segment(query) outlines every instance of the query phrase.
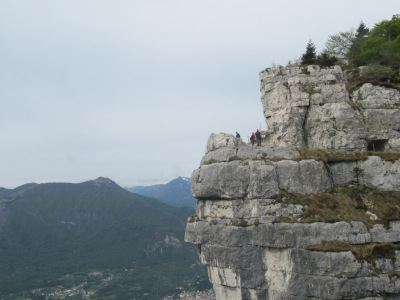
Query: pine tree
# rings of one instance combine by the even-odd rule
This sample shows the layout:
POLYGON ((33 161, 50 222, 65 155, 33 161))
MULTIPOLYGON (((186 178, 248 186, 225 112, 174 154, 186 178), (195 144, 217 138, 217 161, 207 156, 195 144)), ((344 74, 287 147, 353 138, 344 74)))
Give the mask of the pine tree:
POLYGON ((360 59, 359 61, 358 57, 362 51, 361 47, 363 43, 367 38, 368 32, 369 34, 369 30, 362 21, 360 24, 356 32, 356 36, 352 39, 352 43, 347 54, 346 53, 346 57, 350 66, 360 66, 361 64, 360 59))
POLYGON ((304 65, 314 64, 316 60, 317 55, 316 54, 316 48, 314 44, 310 39, 306 47, 306 52, 302 55, 301 60, 301 64, 304 65))

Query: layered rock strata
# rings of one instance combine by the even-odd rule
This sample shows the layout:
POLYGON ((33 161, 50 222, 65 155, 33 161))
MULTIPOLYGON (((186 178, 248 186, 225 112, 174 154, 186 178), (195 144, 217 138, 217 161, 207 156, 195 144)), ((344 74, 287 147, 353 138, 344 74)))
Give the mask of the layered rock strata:
POLYGON ((347 75, 339 66, 323 69, 317 66, 309 66, 305 68, 298 67, 266 69, 260 73, 262 101, 265 115, 270 133, 269 144, 283 146, 290 145, 301 148, 306 147, 314 149, 325 149, 347 151, 362 151, 369 150, 400 151, 400 94, 398 90, 375 86, 368 83, 350 94, 346 89, 347 75))
POLYGON ((364 151, 372 146, 386 151, 399 152, 399 92, 366 84, 350 95, 345 89, 346 75, 339 67, 323 70, 311 65, 306 72, 298 68, 283 68, 269 69, 260 73, 263 106, 270 134, 262 147, 253 147, 225 133, 211 134, 200 167, 192 173, 192 193, 197 200, 196 215, 189 218, 186 229, 185 240, 198 245, 201 262, 207 266, 217 299, 400 299, 400 216, 395 217, 400 208, 400 161, 397 156, 387 157, 374 152, 359 159, 346 159, 322 160, 303 157, 301 149, 305 147, 335 151, 364 151), (325 217, 318 205, 331 212, 338 212, 338 216, 325 217), (309 81, 317 92, 302 90, 309 81), (366 191, 381 198, 368 198, 366 191), (346 204, 350 211, 340 211, 346 204), (352 206, 342 201, 351 201, 356 204, 352 206), (385 206, 385 210, 380 209, 380 200, 385 206))

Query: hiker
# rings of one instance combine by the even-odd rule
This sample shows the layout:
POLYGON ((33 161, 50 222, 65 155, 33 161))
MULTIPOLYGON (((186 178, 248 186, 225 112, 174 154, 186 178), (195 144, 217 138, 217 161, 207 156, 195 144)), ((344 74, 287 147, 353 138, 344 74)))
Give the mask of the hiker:
POLYGON ((236 131, 236 136, 234 140, 234 146, 236 151, 236 155, 238 152, 239 144, 241 139, 240 136, 241 135, 237 132, 236 131))
POLYGON ((253 147, 254 145, 255 139, 255 135, 253 131, 250 137, 250 140, 252 144, 253 147))
POLYGON ((261 134, 259 130, 257 130, 256 133, 257 146, 261 146, 261 134))

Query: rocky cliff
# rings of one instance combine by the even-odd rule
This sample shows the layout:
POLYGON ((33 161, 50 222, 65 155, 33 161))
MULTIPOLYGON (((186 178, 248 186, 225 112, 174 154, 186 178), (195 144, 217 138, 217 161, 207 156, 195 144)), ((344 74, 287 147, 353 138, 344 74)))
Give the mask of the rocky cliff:
POLYGON ((197 201, 196 214, 188 219, 185 241, 197 244, 201 261, 208 267, 209 276, 218 299, 400 299, 400 95, 398 90, 365 84, 350 93, 346 87, 349 76, 338 67, 322 69, 315 65, 307 68, 272 68, 260 72, 262 101, 269 134, 261 147, 252 146, 237 140, 234 136, 225 133, 211 134, 200 167, 192 173, 192 192, 197 201))

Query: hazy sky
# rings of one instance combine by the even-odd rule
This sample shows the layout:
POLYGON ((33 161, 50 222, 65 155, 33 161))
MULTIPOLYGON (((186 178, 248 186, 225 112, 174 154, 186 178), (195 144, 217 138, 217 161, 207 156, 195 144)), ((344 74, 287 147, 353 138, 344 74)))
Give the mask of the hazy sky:
POLYGON ((108 177, 123 186, 147 185, 167 182, 178 176, 189 176, 197 168, 204 153, 207 140, 211 133, 225 132, 234 134, 236 130, 245 138, 257 128, 266 129, 260 98, 258 72, 274 64, 283 65, 300 57, 310 39, 315 43, 318 52, 322 50, 329 35, 355 28, 363 21, 369 27, 400 12, 399 0, 338 0, 334 1, 308 0, 253 1, 249 0, 136 0, 47 0, 1 0, 0 6, 0 187, 13 188, 29 182, 81 182, 102 176, 108 177))

